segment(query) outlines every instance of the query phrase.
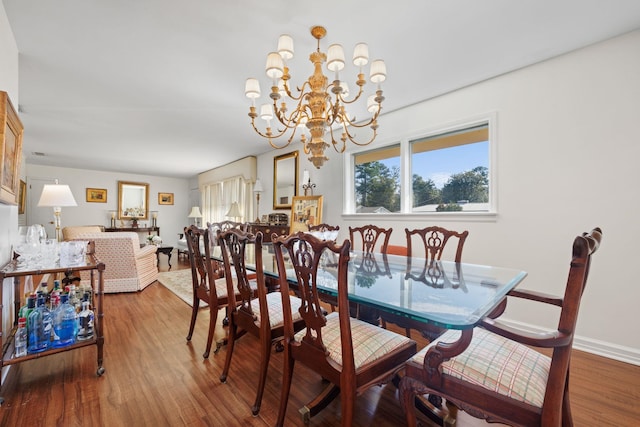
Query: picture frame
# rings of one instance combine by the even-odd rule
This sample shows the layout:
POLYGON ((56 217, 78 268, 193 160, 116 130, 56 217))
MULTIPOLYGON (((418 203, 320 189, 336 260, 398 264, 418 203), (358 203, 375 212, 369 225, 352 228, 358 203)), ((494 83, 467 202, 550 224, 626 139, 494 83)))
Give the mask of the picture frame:
POLYGON ((0 90, 0 203, 14 205, 18 204, 20 185, 20 165, 22 154, 22 141, 24 128, 6 92, 0 90))
POLYGON ((90 188, 86 188, 86 201, 93 203, 107 203, 107 189, 90 188))
POLYGON ((174 203, 174 193, 160 193, 159 191, 158 196, 158 204, 161 205, 173 205, 174 203))
POLYGON ((290 222, 290 233, 292 234, 299 231, 307 232, 310 225, 322 224, 322 212, 323 196, 319 195, 320 196, 294 196, 292 200, 290 222))
POLYGON ((26 210, 26 196, 27 186, 25 181, 21 180, 20 181, 20 185, 18 203, 18 214, 23 215, 21 214, 25 214, 26 210))

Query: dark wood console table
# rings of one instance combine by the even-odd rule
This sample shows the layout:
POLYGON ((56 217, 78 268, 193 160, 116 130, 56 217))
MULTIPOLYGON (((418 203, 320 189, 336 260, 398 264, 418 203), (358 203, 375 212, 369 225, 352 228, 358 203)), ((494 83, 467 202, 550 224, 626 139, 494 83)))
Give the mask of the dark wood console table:
POLYGON ((272 225, 265 223, 249 223, 249 232, 254 233, 261 231, 264 237, 263 241, 270 241, 273 232, 279 236, 285 236, 289 235, 290 225, 272 225))
POLYGON ((105 232, 117 232, 121 231, 132 232, 148 232, 149 236, 153 232, 157 232, 155 233, 159 236, 160 235, 159 231, 159 227, 135 227, 137 228, 131 227, 117 227, 113 228, 109 227, 105 228, 105 232))

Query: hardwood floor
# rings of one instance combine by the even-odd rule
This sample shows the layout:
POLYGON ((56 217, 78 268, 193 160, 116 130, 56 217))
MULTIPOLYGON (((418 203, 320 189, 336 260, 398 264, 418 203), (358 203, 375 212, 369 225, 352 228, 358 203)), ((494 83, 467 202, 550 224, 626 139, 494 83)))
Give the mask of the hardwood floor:
MULTIPOLYGON (((282 370, 282 353, 273 353, 261 413, 252 418, 250 407, 255 396, 258 355, 256 349, 258 340, 246 334, 237 344, 227 384, 221 384, 218 378, 224 364, 225 348, 207 360, 201 358, 206 342, 208 312, 201 309, 192 342, 186 340, 191 308, 162 286, 156 283, 139 293, 105 295, 105 375, 96 377, 96 348, 91 347, 34 360, 13 366, 1 389, 5 402, 0 409, 0 425, 5 426, 192 426, 273 426, 277 416, 282 370)), ((636 426, 640 418, 640 367, 576 351, 572 360, 571 377, 573 415, 576 426, 636 426)), ((370 389, 356 401, 356 426, 404 426, 404 418, 393 385, 370 389)), ((291 396, 287 413, 287 426, 303 425, 297 409, 324 387, 321 379, 299 364, 295 369, 291 396)), ((340 404, 338 399, 311 421, 310 426, 340 425, 340 404)), ((462 427, 488 425, 461 412, 457 424, 462 427)), ((173 269, 189 267, 174 254, 172 258, 173 269)), ((166 257, 160 257, 162 270, 167 270, 166 257)), ((216 334, 225 334, 221 325, 216 334)))

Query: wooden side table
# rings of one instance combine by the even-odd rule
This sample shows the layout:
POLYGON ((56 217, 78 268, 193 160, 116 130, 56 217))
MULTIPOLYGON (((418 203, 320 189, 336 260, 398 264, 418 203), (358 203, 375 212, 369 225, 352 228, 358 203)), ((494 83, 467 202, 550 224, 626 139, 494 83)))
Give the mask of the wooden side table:
POLYGON ((159 254, 162 253, 166 255, 167 255, 168 259, 169 271, 172 267, 170 261, 171 260, 172 252, 174 248, 173 246, 159 246, 158 245, 156 254, 158 263, 159 266, 159 254))

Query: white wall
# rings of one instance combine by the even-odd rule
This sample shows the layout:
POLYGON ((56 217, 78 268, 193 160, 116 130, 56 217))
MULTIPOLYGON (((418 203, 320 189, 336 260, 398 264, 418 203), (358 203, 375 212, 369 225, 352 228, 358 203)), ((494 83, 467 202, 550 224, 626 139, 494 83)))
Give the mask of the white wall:
MULTIPOLYGON (((0 59, 0 90, 7 92, 13 104, 17 108, 19 103, 18 82, 18 50, 3 5, 0 1, 0 59)), ((12 245, 17 238, 18 218, 18 211, 17 206, 0 204, 0 267, 11 260, 12 245)), ((11 309, 4 309, 2 320, 3 330, 7 331, 13 322, 11 309)), ((12 307, 13 296, 11 292, 4 292, 1 303, 6 307, 12 307)), ((6 279, 6 289, 11 289, 10 284, 13 279, 6 279)), ((6 376, 9 368, 4 368, 2 374, 2 379, 6 376)))
MULTIPOLYGON (((398 141, 399 137, 418 134, 424 130, 488 112, 497 113, 497 160, 498 216, 495 220, 467 221, 415 217, 388 219, 380 216, 342 216, 342 156, 329 152, 330 160, 318 171, 300 154, 300 176, 305 168, 310 169, 317 193, 325 196, 323 222, 341 225, 341 239, 348 237, 348 227, 370 223, 394 228, 391 243, 404 244, 404 227, 416 228, 434 224, 470 232, 464 251, 464 261, 510 267, 526 270, 529 276, 521 286, 557 294, 563 291, 567 275, 573 237, 597 225, 603 229, 603 244, 593 260, 589 282, 583 298, 575 344, 577 348, 640 364, 640 336, 635 329, 640 293, 635 265, 635 245, 640 235, 637 213, 640 207, 635 187, 640 180, 640 144, 637 128, 640 113, 640 30, 632 33, 498 77, 380 117, 378 144, 398 141)), ((515 303, 510 305, 505 317, 516 322, 554 327, 555 311, 515 303)), ((258 160, 259 179, 271 183, 274 156, 288 151, 280 150, 261 155, 258 160)), ((271 200, 271 192, 263 193, 264 200, 271 200)), ((266 202, 260 212, 267 213, 266 202)))
MULTIPOLYGON (((177 241, 178 236, 189 223, 187 216, 193 203, 190 187, 193 183, 186 179, 170 178, 165 177, 65 168, 27 164, 27 180, 37 178, 58 179, 60 184, 66 184, 70 187, 78 206, 62 208, 62 227, 73 225, 102 225, 109 226, 110 222, 109 210, 117 210, 118 202, 118 181, 140 182, 149 184, 149 209, 158 211, 157 223, 164 243, 173 244, 177 241), (86 203, 86 188, 99 188, 107 190, 107 203, 86 203), (158 192, 167 193, 174 193, 174 205, 158 205, 158 192)), ((53 212, 51 208, 28 206, 27 211, 28 224, 31 224, 29 209, 47 210, 53 212)), ((36 195, 35 205, 40 195, 36 195)))

